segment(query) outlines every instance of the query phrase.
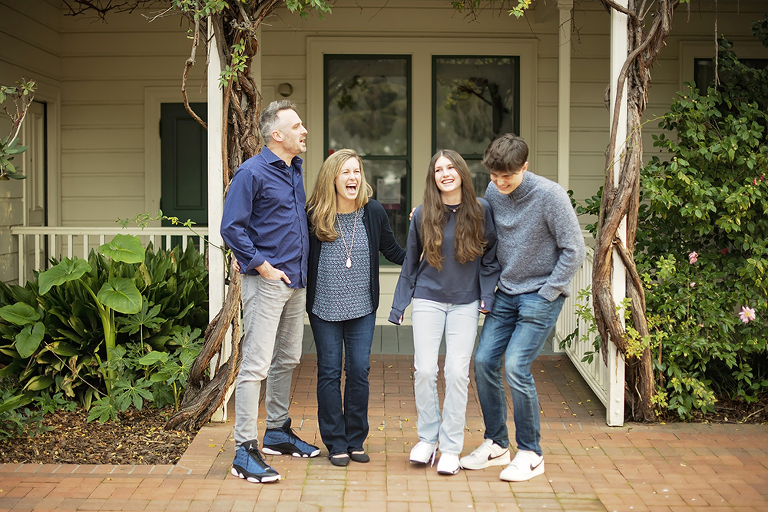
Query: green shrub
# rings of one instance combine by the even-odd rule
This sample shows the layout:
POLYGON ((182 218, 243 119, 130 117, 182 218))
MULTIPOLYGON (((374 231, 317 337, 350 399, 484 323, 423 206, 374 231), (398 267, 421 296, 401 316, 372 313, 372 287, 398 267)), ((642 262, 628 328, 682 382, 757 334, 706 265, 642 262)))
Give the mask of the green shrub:
POLYGON ((708 96, 701 96, 691 87, 672 106, 671 112, 664 117, 662 127, 677 132, 677 141, 660 134, 654 145, 667 149, 673 157, 663 162, 656 158, 645 168, 642 179, 643 196, 648 206, 639 231, 636 263, 647 284, 647 306, 650 322, 669 334, 657 357, 661 389, 667 393, 668 407, 686 418, 693 410, 712 411, 715 394, 752 402, 768 387, 768 361, 766 357, 766 313, 768 253, 768 184, 764 181, 768 168, 766 134, 768 115, 753 102, 745 98, 735 98, 710 87, 708 96), (758 321, 741 322, 739 314, 744 306, 758 311, 758 321))
MULTIPOLYGON (((183 252, 178 246, 168 251, 146 251, 142 263, 115 262, 101 254, 92 251, 87 262, 80 260, 51 261, 68 276, 41 295, 40 275, 24 287, 0 285, 0 377, 13 377, 19 381, 19 392, 37 394, 44 390, 54 394, 60 392, 90 408, 92 402, 109 393, 104 373, 119 370, 116 364, 109 365, 106 351, 103 316, 94 295, 103 289, 110 278, 128 280, 141 292, 141 308, 134 314, 114 313, 115 349, 134 345, 137 359, 153 351, 176 353, 183 344, 185 329, 203 329, 208 321, 207 274, 204 260, 192 243, 183 252), (73 273, 81 273, 77 278, 71 278, 73 273)), ((173 383, 165 384, 150 381, 151 394, 161 397, 160 404, 174 403, 173 383)), ((115 382, 124 376, 112 373, 115 382)))
MULTIPOLYGON (((768 239, 768 108, 768 70, 753 70, 740 63, 727 41, 722 40, 719 72, 726 81, 718 88, 709 87, 707 95, 701 96, 692 83, 675 101, 659 125, 674 134, 654 136, 654 145, 666 149, 670 157, 663 161, 656 157, 641 171, 641 199, 635 258, 638 271, 645 281, 647 310, 656 375, 658 394, 653 400, 662 411, 670 411, 684 418, 712 411, 718 397, 745 402, 756 402, 768 389, 768 239)), ((603 189, 576 209, 578 213, 597 215, 603 189)), ((755 34, 768 34, 768 17, 756 24, 755 34)))
POLYGON ((768 184, 764 178, 768 171, 768 116, 766 110, 768 71, 750 69, 739 63, 727 41, 721 42, 720 73, 729 80, 719 88, 710 87, 706 96, 699 95, 693 85, 677 98, 660 126, 676 134, 676 138, 657 136, 654 145, 666 149, 671 157, 664 162, 655 157, 643 171, 642 182, 644 203, 638 235, 636 264, 646 281, 649 323, 666 336, 655 352, 661 402, 685 419, 695 411, 711 412, 717 396, 752 402, 768 389, 768 353, 766 349, 768 302, 768 184), (751 83, 763 86, 743 87, 751 83))

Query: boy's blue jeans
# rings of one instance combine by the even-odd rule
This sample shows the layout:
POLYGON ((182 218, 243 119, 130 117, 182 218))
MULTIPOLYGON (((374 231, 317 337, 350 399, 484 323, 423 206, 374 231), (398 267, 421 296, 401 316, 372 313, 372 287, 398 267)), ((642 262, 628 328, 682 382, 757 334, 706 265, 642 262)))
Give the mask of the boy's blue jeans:
POLYGON ((533 377, 530 371, 532 363, 539 354, 555 323, 565 300, 563 295, 551 302, 536 293, 509 295, 497 289, 493 309, 486 317, 474 361, 475 378, 486 430, 484 436, 503 447, 509 447, 505 390, 502 378, 502 357, 505 361, 506 379, 510 387, 513 404, 516 443, 519 450, 533 451, 539 455, 543 454, 539 444, 540 434, 539 403, 533 377))

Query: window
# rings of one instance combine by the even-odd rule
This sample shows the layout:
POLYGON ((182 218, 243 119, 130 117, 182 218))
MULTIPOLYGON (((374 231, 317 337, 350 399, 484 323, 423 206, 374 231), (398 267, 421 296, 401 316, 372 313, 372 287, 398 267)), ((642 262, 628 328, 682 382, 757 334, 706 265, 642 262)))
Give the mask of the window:
POLYGON ((405 247, 409 228, 411 157, 411 57, 406 55, 325 55, 324 154, 328 155, 338 149, 351 148, 357 151, 363 159, 366 176, 374 192, 373 198, 381 202, 387 211, 394 234, 401 246, 405 247))
MULTIPOLYGON (((715 66, 714 59, 710 58, 696 58, 694 61, 694 80, 699 94, 705 95, 708 87, 713 84, 715 76, 715 66)), ((745 65, 754 69, 765 69, 768 65, 768 59, 752 58, 739 58, 739 61, 745 65)), ((721 74, 719 78, 722 81, 727 82, 729 78, 721 74)))
POLYGON ((452 149, 460 153, 467 163, 472 174, 475 191, 479 196, 483 196, 490 178, 487 171, 481 163, 483 154, 489 143, 501 134, 512 132, 519 134, 520 119, 519 104, 519 57, 489 56, 433 56, 432 76, 433 94, 432 122, 433 132, 432 154, 439 149, 452 149))

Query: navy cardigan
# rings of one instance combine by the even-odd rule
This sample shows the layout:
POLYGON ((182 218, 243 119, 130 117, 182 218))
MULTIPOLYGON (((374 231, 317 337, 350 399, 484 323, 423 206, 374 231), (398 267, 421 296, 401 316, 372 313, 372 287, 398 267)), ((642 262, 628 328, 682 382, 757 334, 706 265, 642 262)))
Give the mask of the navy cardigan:
MULTIPOLYGON (((399 246, 392 232, 386 212, 382 205, 376 200, 370 199, 363 209, 363 221, 368 238, 370 262, 371 296, 374 311, 378 309, 380 288, 379 279, 379 250, 387 260, 401 266, 405 258, 405 249, 399 246)), ((312 311, 316 292, 321 242, 316 238, 311 223, 309 227, 310 237, 310 250, 308 266, 308 274, 306 308, 308 312, 312 311)))

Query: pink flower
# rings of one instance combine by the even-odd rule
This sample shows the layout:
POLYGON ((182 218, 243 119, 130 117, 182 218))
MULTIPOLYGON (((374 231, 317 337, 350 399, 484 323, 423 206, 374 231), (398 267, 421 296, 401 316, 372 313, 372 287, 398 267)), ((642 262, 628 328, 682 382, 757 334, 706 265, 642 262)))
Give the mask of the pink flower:
POLYGON ((747 306, 743 306, 739 315, 740 320, 745 324, 756 319, 756 315, 754 309, 747 306))
POLYGON ((757 178, 753 179, 753 185, 757 185, 757 179, 755 179, 757 178))
POLYGON ((696 284, 695 282, 691 282, 689 286, 692 288, 694 288, 696 284))
POLYGON ((688 258, 689 256, 689 263, 692 264, 696 263, 698 259, 698 253, 694 251, 690 253, 689 252, 688 258))

